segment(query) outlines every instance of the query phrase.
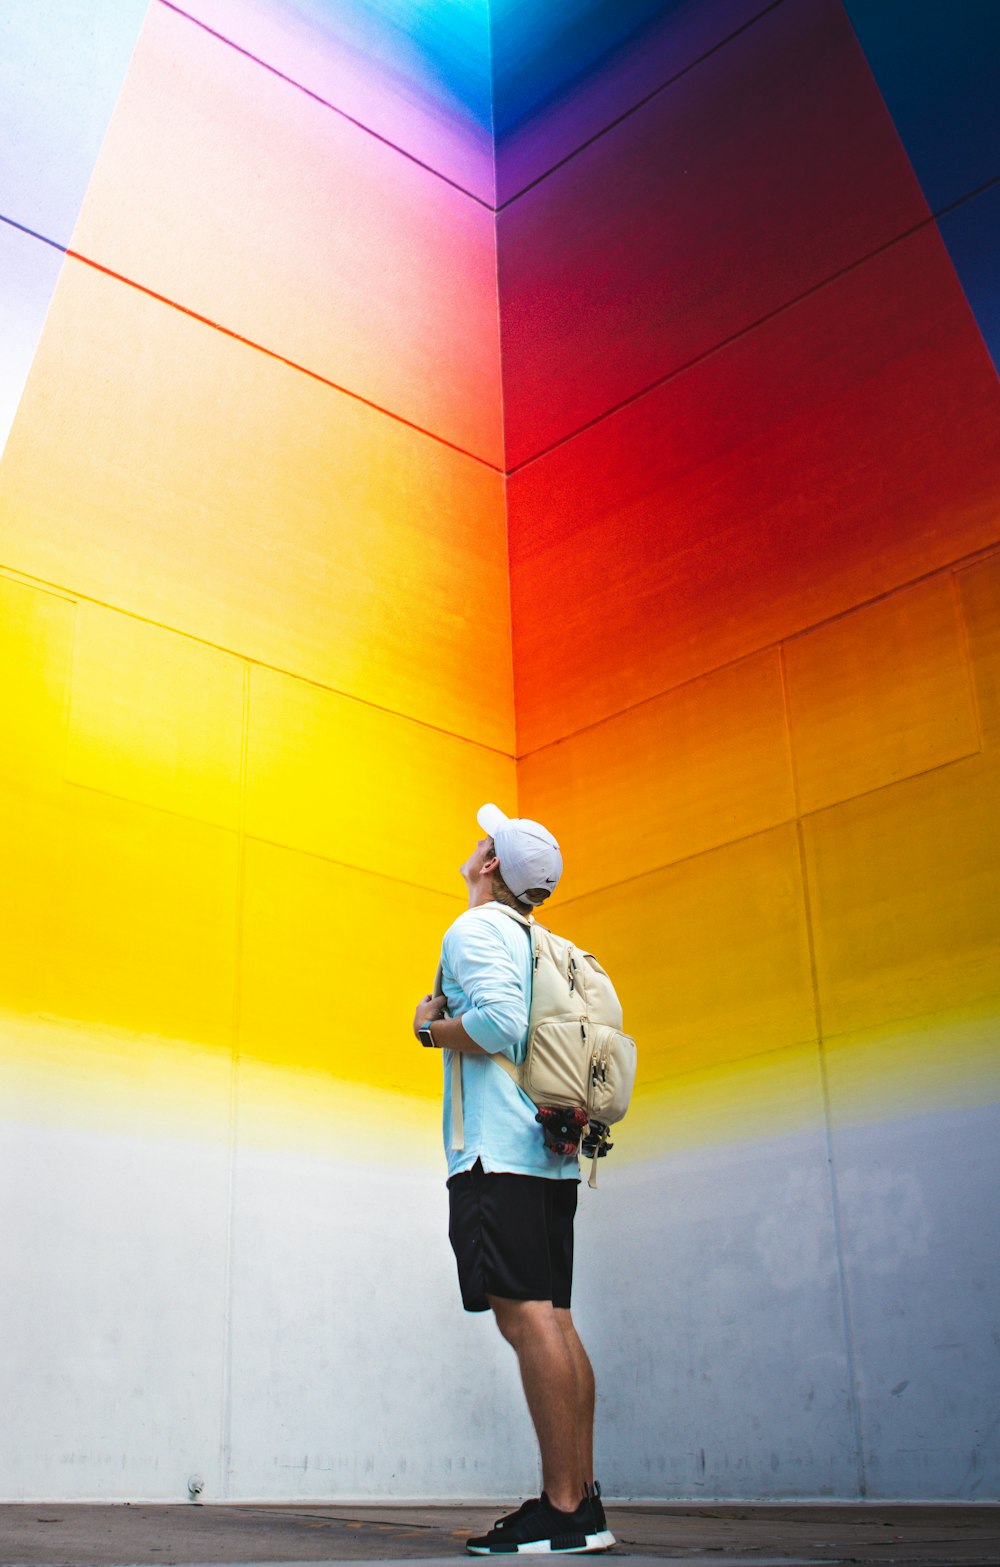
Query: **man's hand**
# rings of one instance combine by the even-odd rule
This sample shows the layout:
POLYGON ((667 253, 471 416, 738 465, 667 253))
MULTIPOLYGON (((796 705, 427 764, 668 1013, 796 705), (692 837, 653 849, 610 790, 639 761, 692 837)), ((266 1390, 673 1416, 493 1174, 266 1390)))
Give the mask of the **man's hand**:
POLYGON ((421 1024, 429 1022, 440 1024, 435 1034, 434 1042, 436 1047, 476 1055, 485 1053, 467 1034, 460 1017, 454 1018, 446 1016, 446 996, 440 995, 427 995, 420 1001, 415 1012, 413 1026, 415 1038, 421 1024))
POLYGON ((435 996, 428 994, 418 1004, 414 1016, 413 1027, 414 1035, 417 1036, 417 1030, 424 1023, 437 1021, 443 1019, 446 1014, 446 997, 442 994, 435 996))

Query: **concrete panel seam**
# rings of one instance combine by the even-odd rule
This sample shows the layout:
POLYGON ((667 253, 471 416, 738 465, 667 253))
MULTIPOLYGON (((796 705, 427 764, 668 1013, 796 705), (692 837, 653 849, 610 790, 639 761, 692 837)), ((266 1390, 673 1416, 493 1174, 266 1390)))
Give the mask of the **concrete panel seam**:
POLYGON ((916 778, 928 776, 962 764, 981 752, 976 749, 929 767, 919 769, 902 777, 807 811, 801 811, 796 815, 783 818, 753 832, 718 843, 706 848, 646 867, 642 871, 614 882, 600 885, 560 902, 560 910, 669 869, 680 866, 761 837, 793 822, 799 825, 854 800, 867 798, 907 784, 916 778))
POLYGON ((73 623, 69 646, 62 703, 58 759, 58 776, 65 786, 67 769, 71 723, 73 684, 79 621, 77 609, 77 601, 73 600, 73 623))
POLYGON ((607 883, 559 902, 560 911, 575 904, 658 874, 664 870, 691 863, 744 843, 748 843, 788 826, 798 818, 789 816, 755 831, 679 857, 675 859, 649 866, 641 871, 612 883, 607 883))
POLYGON ((246 879, 246 835, 245 830, 249 740, 250 668, 243 665, 243 700, 240 769, 234 969, 230 1072, 227 1174, 227 1204, 224 1272, 220 1407, 219 1493, 224 1499, 229 1497, 232 1465, 232 1396, 234 1281, 233 1255, 235 1220, 236 1153, 238 1144, 239 1097, 240 1021, 242 994, 242 966, 244 911, 246 879))
POLYGON ((637 702, 628 704, 532 749, 516 755, 515 760, 519 763, 600 726, 611 719, 637 710, 673 692, 682 690, 725 670, 734 668, 771 650, 779 650, 825 626, 831 625, 859 611, 876 605, 889 599, 897 593, 948 574, 957 574, 996 555, 999 541, 995 544, 987 545, 953 561, 897 583, 884 591, 858 601, 833 614, 769 643, 762 644, 726 663, 712 666, 686 679, 654 691, 637 702))
POLYGON ((784 0, 773 1, 682 69, 661 83, 604 126, 498 206, 497 213, 505 210, 522 196, 543 182, 552 174, 574 159, 583 151, 601 139, 672 86, 784 3, 784 0))
MULTIPOLYGON (((493 472, 501 474, 503 470, 479 455, 418 424, 274 350, 220 323, 73 249, 67 249, 65 253, 68 259, 76 261, 213 330, 362 405, 493 472)), ((157 0, 163 5, 168 0, 157 0)))
MULTIPOLYGON (((249 834, 240 828, 229 826, 149 801, 64 777, 61 781, 66 789, 108 799, 120 800, 167 818, 198 823, 238 841, 240 858, 244 842, 253 842, 335 866, 394 885, 398 885, 438 897, 460 901, 457 894, 451 894, 431 885, 377 871, 366 865, 325 855, 316 850, 293 845, 257 834, 249 834)), ((68 702, 65 715, 68 728, 68 702)))
POLYGON ((837 1276, 848 1381, 849 1412, 855 1444, 859 1496, 867 1496, 864 1438, 857 1375, 854 1330, 843 1251, 843 1231, 833 1145, 829 1085, 824 1046, 822 1012, 816 960, 812 910, 802 822, 799 818, 796 823, 797 846, 808 950, 816 1034, 817 1063, 823 1106, 824 1137, 830 1194, 837 1276))
POLYGON ((487 210, 493 211, 492 205, 462 185, 337 106, 317 93, 183 9, 171 0, 159 0, 160 4, 207 34, 371 137, 487 210))
POLYGON ((4 214, 0 213, 0 221, 29 237, 33 238, 58 251, 65 254, 67 247, 60 243, 4 214))
MULTIPOLYGON (((966 681, 970 699, 980 752, 984 749, 984 733, 980 699, 977 689, 970 642, 970 630, 966 613, 964 608, 958 579, 961 572, 969 567, 951 568, 950 574, 952 591, 960 630, 960 642, 963 656, 966 681)), ((989 554, 982 559, 992 559, 989 554)))
MULTIPOLYGON (((884 1019, 877 1027, 907 1023, 918 1024, 927 1020, 951 1015, 949 1009, 938 1008, 929 1010, 925 1009, 917 1012, 895 1014, 884 1019)), ((829 1032, 825 1035, 824 1044, 831 1045, 842 1040, 848 1040, 860 1033, 866 1032, 865 1028, 852 1028, 829 1032)), ((1000 986, 997 991, 982 998, 978 1004, 985 1007, 1000 1003, 1000 986)))
POLYGON ((82 596, 71 590, 34 578, 18 569, 0 564, 0 578, 11 582, 65 603, 76 604, 82 596))
POLYGON ((325 855, 316 850, 303 848, 257 834, 244 833, 245 842, 258 843, 293 854, 302 856, 373 878, 380 881, 409 888, 413 890, 461 903, 460 894, 445 892, 440 888, 374 870, 370 867, 325 855))
MULTIPOLYGON (((919 222, 832 273, 763 315, 589 419, 506 471, 507 477, 511 477, 618 413, 638 402, 659 388, 678 378, 808 299, 877 258, 929 228, 936 229, 936 214, 930 214, 919 222)), ((981 193, 977 190, 952 205, 957 207, 981 193)))
POLYGON ((798 820, 804 821, 820 816, 829 811, 838 809, 846 803, 880 794, 909 783, 915 779, 929 776, 960 765, 981 753, 981 747, 976 747, 971 750, 930 766, 917 769, 904 775, 869 789, 864 789, 843 798, 800 813, 798 820))
MULTIPOLYGON (((812 1035, 768 1048, 730 1058, 718 1064, 728 1069, 749 1067, 754 1063, 766 1061, 770 1058, 817 1046, 818 1040, 812 1035)), ((683 1084, 686 1078, 695 1081, 704 1077, 706 1067, 686 1067, 683 1071, 667 1072, 654 1076, 644 1077, 642 1085, 644 1091, 656 1085, 673 1085, 683 1084)), ((747 1131, 746 1140, 755 1140, 758 1135, 756 1131, 747 1131)))
MULTIPOLYGON (((512 721, 515 753, 517 745, 516 734, 517 714, 516 710, 513 641, 513 616, 510 555, 510 522, 507 486, 505 481, 502 488, 506 560, 506 622, 508 630, 508 659, 510 679, 512 721)), ((500 448, 502 471, 506 474, 506 440, 504 392, 502 316, 500 305, 500 272, 498 227, 495 212, 492 228, 494 257, 495 299, 496 308, 500 414, 500 448)), ((492 28, 490 17, 490 2, 487 6, 487 45, 489 65, 490 108, 491 124, 491 150, 494 196, 497 188, 497 168, 495 127, 492 28)), ((517 798, 518 790, 517 765, 515 760, 515 789, 514 814, 518 809, 517 798)))
MULTIPOLYGON (((785 643, 780 643, 777 650, 782 703, 784 735, 788 765, 792 783, 793 807, 796 820, 801 816, 799 784, 791 733, 785 654, 785 643)), ((809 930, 810 950, 810 958, 813 969, 814 999, 816 1003, 818 1016, 818 992, 815 987, 816 980, 812 949, 811 928, 809 924, 807 902, 807 926, 809 930)))
POLYGON ((256 667, 357 704, 383 714, 410 722, 430 731, 507 759, 516 760, 512 753, 416 716, 409 712, 385 706, 293 670, 269 663, 186 630, 178 628, 110 602, 28 574, 0 564, 0 576, 70 603, 85 603, 100 607, 225 655, 249 667, 256 667))
POLYGON ((154 812, 158 815, 181 821, 196 822, 235 839, 241 837, 238 828, 166 806, 100 786, 64 776, 61 781, 66 789, 102 798, 123 801, 146 810, 154 812))

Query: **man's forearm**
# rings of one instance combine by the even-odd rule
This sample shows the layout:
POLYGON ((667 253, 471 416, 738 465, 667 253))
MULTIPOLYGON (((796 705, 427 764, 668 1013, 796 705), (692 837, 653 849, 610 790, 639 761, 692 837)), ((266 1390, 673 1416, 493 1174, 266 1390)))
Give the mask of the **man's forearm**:
POLYGON ((455 1018, 445 1017, 433 1020, 431 1027, 434 1041, 436 1046, 463 1053, 473 1054, 488 1054, 470 1038, 463 1025, 460 1017, 455 1018))

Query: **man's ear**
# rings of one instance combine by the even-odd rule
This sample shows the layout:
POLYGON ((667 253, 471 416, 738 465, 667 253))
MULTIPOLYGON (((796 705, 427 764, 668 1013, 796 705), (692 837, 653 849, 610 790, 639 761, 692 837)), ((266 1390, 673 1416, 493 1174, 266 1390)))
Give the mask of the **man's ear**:
POLYGON ((494 855, 489 859, 484 862, 481 868, 481 874, 491 876, 494 872, 499 870, 500 863, 498 856, 494 855))

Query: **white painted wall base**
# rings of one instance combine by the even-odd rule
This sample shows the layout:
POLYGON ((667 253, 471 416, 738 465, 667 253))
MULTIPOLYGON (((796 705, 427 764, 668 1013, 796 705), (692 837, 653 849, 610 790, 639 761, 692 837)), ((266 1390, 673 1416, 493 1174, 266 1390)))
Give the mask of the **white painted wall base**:
MULTIPOLYGON (((185 1500, 191 1473, 204 1476, 203 1501, 518 1497, 538 1487, 537 1466, 513 1357, 487 1318, 463 1314, 455 1284, 434 1115, 417 1164, 367 1165, 345 1158, 239 1148, 235 1160, 230 1240, 229 1155, 223 1144, 17 1124, 3 1127, 1 1176, 4 1252, 0 1301, 0 1494, 5 1499, 185 1500)), ((609 1496, 669 1499, 855 1499, 864 1475, 870 1497, 991 1500, 999 1491, 998 1209, 981 1194, 995 1189, 1000 1113, 995 1107, 841 1128, 834 1137, 840 1244, 823 1127, 773 1141, 704 1148, 640 1165, 607 1161, 599 1192, 581 1191, 576 1314, 599 1375, 599 1475, 609 1496)))

